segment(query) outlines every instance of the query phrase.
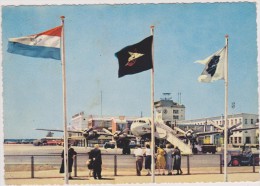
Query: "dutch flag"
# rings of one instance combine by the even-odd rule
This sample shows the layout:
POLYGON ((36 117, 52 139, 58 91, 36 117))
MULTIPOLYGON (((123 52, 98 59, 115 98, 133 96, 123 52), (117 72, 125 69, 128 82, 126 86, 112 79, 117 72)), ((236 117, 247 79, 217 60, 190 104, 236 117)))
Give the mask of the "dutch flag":
POLYGON ((58 60, 62 59, 61 58, 60 50, 61 42, 61 38, 62 26, 59 26, 52 29, 42 32, 38 34, 31 35, 17 38, 9 38, 8 46, 8 50, 6 50, 10 53, 18 54, 26 56, 44 58, 50 58, 58 60))

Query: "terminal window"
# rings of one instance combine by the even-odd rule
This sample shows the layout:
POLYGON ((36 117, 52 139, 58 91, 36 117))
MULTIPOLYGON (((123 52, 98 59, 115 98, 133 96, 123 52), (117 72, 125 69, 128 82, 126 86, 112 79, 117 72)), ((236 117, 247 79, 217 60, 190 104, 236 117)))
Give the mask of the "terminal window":
POLYGON ((178 114, 179 112, 179 110, 173 110, 173 114, 178 114))
POLYGON ((246 137, 246 142, 244 143, 251 143, 251 141, 250 137, 246 137))
POLYGON ((179 116, 173 116, 173 119, 179 119, 179 116))
POLYGON ((240 143, 242 143, 242 137, 238 137, 239 144, 240 143))
POLYGON ((237 143, 237 137, 234 138, 234 143, 237 143))

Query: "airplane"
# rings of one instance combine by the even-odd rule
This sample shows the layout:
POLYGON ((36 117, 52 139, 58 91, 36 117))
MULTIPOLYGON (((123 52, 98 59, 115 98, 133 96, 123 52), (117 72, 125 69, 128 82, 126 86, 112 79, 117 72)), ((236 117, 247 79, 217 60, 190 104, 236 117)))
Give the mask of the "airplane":
MULTIPOLYGON (((133 134, 134 135, 138 137, 147 137, 149 138, 151 134, 151 123, 150 118, 139 118, 134 121, 131 126, 131 131, 133 134)), ((185 134, 184 136, 189 140, 197 138, 199 136, 209 135, 218 133, 220 133, 215 131, 205 132, 196 132, 190 129, 188 131, 184 131, 178 127, 174 127, 174 130, 183 134, 185 134)), ((160 122, 160 121, 154 121, 156 122, 160 122)), ((176 135, 178 136, 177 133, 176 135)))
POLYGON ((53 135, 54 133, 50 131, 48 131, 48 134, 47 132, 46 137, 53 137, 53 135))
MULTIPOLYGON (((82 134, 82 136, 70 136, 69 139, 85 139, 88 146, 88 140, 92 140, 96 139, 102 135, 105 136, 112 136, 112 141, 116 141, 117 146, 123 148, 123 151, 128 151, 125 153, 123 152, 123 154, 129 154, 130 153, 128 147, 130 142, 130 138, 134 138, 136 136, 127 134, 128 129, 127 128, 122 131, 116 131, 114 134, 107 129, 106 128, 94 127, 90 127, 92 128, 87 128, 83 130, 68 130, 69 133, 73 133, 82 134), (97 129, 101 129, 101 130, 97 130, 97 129), (101 132, 102 129, 103 132, 101 132)), ((63 132, 63 130, 55 129, 47 129, 37 128, 36 130, 48 131, 51 132, 63 132)))
POLYGON ((131 129, 130 127, 131 132, 134 136, 143 138, 144 139, 148 139, 146 138, 150 139, 151 137, 151 122, 150 118, 145 118, 145 117, 143 118, 139 118, 133 121, 131 125, 131 129))
MULTIPOLYGON (((197 142, 197 138, 201 136, 206 136, 215 134, 219 134, 220 133, 219 131, 215 131, 201 132, 197 132, 191 129, 189 129, 186 131, 183 130, 178 127, 174 127, 174 129, 178 132, 182 133, 183 134, 182 137, 183 137, 190 141, 192 145, 193 149, 195 146, 195 144, 199 143, 197 142)), ((179 137, 181 137, 180 134, 179 137)))
POLYGON ((112 142, 115 142, 115 145, 117 149, 118 147, 122 148, 122 154, 130 154, 130 149, 129 145, 131 140, 129 139, 133 138, 136 138, 136 136, 128 134, 126 133, 130 130, 127 128, 125 128, 125 129, 121 131, 117 131, 114 133, 110 132, 108 129, 104 128, 102 130, 108 134, 112 136, 112 142))
MULTIPOLYGON (((242 124, 241 122, 238 123, 232 126, 227 129, 227 135, 228 137, 227 142, 229 145, 229 137, 233 135, 235 131, 236 132, 240 132, 250 130, 256 129, 260 128, 256 126, 256 127, 239 128, 236 128, 242 124)), ((209 123, 219 130, 219 133, 222 135, 224 135, 224 129, 225 129, 223 125, 218 125, 213 122, 215 121, 209 120, 209 123)))
POLYGON ((116 131, 114 134, 107 129, 106 128, 102 128, 103 131, 112 136, 112 141, 117 141, 121 140, 125 138, 133 138, 136 136, 127 134, 127 132, 130 130, 127 128, 123 129, 125 130, 120 131, 116 131))
MULTIPOLYGON (((135 120, 134 120, 131 126, 131 130, 132 134, 145 140, 149 139, 150 141, 151 137, 151 122, 150 118, 139 118, 135 120)), ((198 142, 197 143, 197 138, 200 136, 205 136, 209 135, 218 134, 221 132, 217 131, 199 132, 195 132, 194 130, 190 129, 186 131, 183 130, 178 127, 174 127, 174 129, 176 132, 175 136, 179 138, 185 138, 192 146, 192 151, 195 152, 196 152, 195 146, 198 142), (181 135, 179 134, 180 132, 181 134, 181 135)), ((162 121, 156 120, 155 123, 158 122, 164 122, 162 121)))
MULTIPOLYGON (((106 136, 110 136, 108 135, 110 134, 96 130, 99 128, 95 127, 96 128, 90 127, 92 128, 87 128, 83 130, 67 130, 67 132, 72 133, 82 134, 82 136, 71 136, 68 138, 73 139, 85 139, 87 143, 89 139, 90 140, 96 139, 100 136, 102 135, 106 136)), ((58 132, 64 132, 63 130, 55 129, 48 129, 36 128, 38 129, 34 129, 37 130, 47 131, 58 132)))

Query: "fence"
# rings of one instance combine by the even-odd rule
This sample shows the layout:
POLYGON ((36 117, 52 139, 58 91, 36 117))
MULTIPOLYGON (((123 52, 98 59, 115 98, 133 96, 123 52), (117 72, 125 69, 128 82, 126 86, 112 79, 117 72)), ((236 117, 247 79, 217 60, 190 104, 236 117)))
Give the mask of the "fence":
MULTIPOLYGON (((197 154, 199 155, 182 156, 182 167, 183 173, 188 175, 193 174, 207 174, 211 173, 216 174, 223 174, 223 159, 221 154, 197 154)), ((15 165, 23 164, 30 165, 31 178, 34 178, 36 170, 35 171, 35 166, 40 164, 41 165, 47 165, 45 164, 51 165, 60 166, 61 160, 60 155, 5 155, 5 164, 8 165, 12 164, 15 165)), ((128 171, 129 174, 135 175, 135 157, 132 155, 107 154, 106 154, 102 155, 103 162, 102 167, 113 171, 113 175, 116 176, 120 175, 124 171, 128 171)), ((76 178, 79 168, 86 167, 86 162, 88 159, 88 155, 83 153, 77 155, 74 161, 73 168, 74 175, 76 178)), ((234 169, 230 169, 230 172, 244 171, 251 172, 255 173, 256 171, 255 163, 254 162, 250 169, 248 165, 246 170, 244 166, 239 169, 239 167, 234 167, 234 169)))

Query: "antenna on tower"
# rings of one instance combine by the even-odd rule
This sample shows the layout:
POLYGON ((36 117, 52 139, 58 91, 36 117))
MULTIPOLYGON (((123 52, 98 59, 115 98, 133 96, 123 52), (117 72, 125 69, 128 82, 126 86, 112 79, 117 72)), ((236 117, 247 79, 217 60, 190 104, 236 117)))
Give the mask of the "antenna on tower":
POLYGON ((178 92, 178 104, 181 105, 181 92, 178 92))
POLYGON ((101 117, 103 117, 102 110, 102 100, 103 102, 102 97, 102 89, 101 92, 101 101, 100 99, 101 103, 101 117))
POLYGON ((181 91, 180 94, 180 103, 179 103, 181 106, 181 91))
POLYGON ((172 97, 170 97, 171 93, 163 93, 163 95, 164 97, 160 99, 163 100, 172 100, 172 97))

